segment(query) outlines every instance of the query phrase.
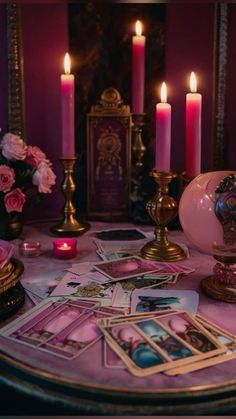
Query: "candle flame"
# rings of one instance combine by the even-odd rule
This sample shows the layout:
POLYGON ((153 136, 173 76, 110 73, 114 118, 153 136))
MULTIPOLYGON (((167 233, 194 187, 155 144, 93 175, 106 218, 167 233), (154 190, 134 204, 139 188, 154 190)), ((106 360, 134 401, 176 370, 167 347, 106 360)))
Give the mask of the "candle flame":
POLYGON ((63 243, 63 248, 68 248, 68 244, 67 243, 63 243))
POLYGON ((191 93, 193 93, 197 92, 197 82, 196 77, 194 72, 191 72, 190 79, 190 87, 191 93))
POLYGON ((64 59, 64 70, 65 74, 70 74, 71 72, 71 62, 70 57, 68 53, 66 53, 64 59))
POLYGON ((167 103, 167 87, 165 82, 163 82, 161 88, 161 102, 163 103, 167 103))
POLYGON ((139 36, 143 35, 142 34, 142 25, 141 21, 137 20, 135 26, 136 35, 139 36))

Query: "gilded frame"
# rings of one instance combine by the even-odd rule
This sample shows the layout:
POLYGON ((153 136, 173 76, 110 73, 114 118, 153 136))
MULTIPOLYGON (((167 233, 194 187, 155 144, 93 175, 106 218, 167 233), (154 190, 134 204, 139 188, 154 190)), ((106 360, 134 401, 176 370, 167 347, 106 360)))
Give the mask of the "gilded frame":
POLYGON ((8 3, 6 6, 7 34, 7 47, 8 79, 8 131, 18 135, 26 140, 25 123, 25 105, 24 82, 24 60, 22 36, 21 9, 19 4, 8 3))

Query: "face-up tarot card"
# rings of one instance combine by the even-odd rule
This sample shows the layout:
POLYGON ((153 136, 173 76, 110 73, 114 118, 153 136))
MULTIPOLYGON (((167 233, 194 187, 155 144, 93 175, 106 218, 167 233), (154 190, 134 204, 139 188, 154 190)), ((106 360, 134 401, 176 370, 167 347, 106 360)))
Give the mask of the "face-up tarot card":
POLYGON ((197 292, 188 290, 176 290, 144 289, 139 290, 135 290, 132 294, 131 303, 131 313, 140 312, 144 312, 164 310, 173 309, 183 309, 190 312, 194 314, 197 312, 199 296, 197 292))
POLYGON ((164 373, 168 375, 173 375, 184 374, 219 364, 228 360, 236 359, 236 336, 233 335, 199 315, 197 315, 196 318, 197 320, 207 331, 213 335, 218 342, 226 347, 225 353, 214 356, 210 358, 206 359, 183 366, 178 367, 164 373))
POLYGON ((21 283, 26 290, 41 298, 42 299, 48 298, 49 296, 52 292, 57 286, 60 282, 64 275, 64 271, 54 271, 44 274, 40 274, 29 279, 23 279, 22 278, 21 283))
POLYGON ((56 287, 52 292, 50 296, 61 296, 72 295, 76 293, 80 286, 81 287, 88 285, 86 284, 94 283, 101 284, 107 282, 107 277, 99 272, 90 272, 83 275, 79 275, 71 273, 72 272, 67 272, 63 277, 56 287))
POLYGON ((124 229, 114 229, 99 231, 95 233, 95 235, 98 239, 102 240, 115 241, 123 241, 138 240, 146 238, 146 237, 145 233, 138 229, 122 228, 124 229))
POLYGON ((146 261, 136 256, 124 258, 110 262, 103 262, 94 265, 95 269, 99 271, 108 277, 112 281, 119 281, 128 278, 142 275, 147 274, 153 272, 157 272, 159 269, 154 263, 146 261))
POLYGON ((220 344, 204 327, 185 312, 179 312, 177 313, 170 313, 157 316, 143 318, 139 316, 127 316, 124 323, 121 319, 116 319, 114 324, 109 318, 106 322, 98 320, 98 324, 105 336, 109 344, 126 365, 130 372, 137 376, 144 376, 171 369, 171 368, 197 361, 221 353, 225 352, 225 346, 220 344))
POLYGON ((121 315, 123 311, 110 308, 104 308, 99 306, 93 302, 62 298, 60 299, 49 299, 43 302, 4 328, 0 330, 0 334, 19 343, 33 347, 38 350, 42 350, 66 359, 71 359, 77 356, 101 338, 101 332, 97 325, 97 319, 117 315, 121 315))

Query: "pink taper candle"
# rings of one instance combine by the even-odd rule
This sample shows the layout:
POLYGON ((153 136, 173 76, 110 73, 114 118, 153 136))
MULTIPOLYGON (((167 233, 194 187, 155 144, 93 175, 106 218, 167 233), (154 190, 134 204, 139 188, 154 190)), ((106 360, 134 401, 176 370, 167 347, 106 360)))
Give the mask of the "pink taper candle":
POLYGON ((161 171, 168 172, 170 171, 170 161, 171 139, 171 106, 167 102, 167 90, 166 85, 163 81, 161 89, 161 103, 156 104, 156 144, 155 163, 155 167, 157 171, 161 171))
POLYGON ((195 74, 192 71, 190 78, 190 87, 191 93, 186 94, 186 175, 190 177, 195 177, 201 173, 201 117, 202 99, 202 95, 197 93, 197 83, 195 74))
POLYGON ((135 26, 136 28, 136 36, 132 36, 132 112, 135 113, 140 114, 144 112, 144 92, 145 70, 145 47, 146 37, 142 35, 142 25, 140 21, 137 21, 135 26))
POLYGON ((62 112, 62 157, 67 157, 69 158, 74 157, 75 153, 74 146, 74 75, 70 74, 70 58, 67 52, 64 59, 64 68, 65 74, 61 74, 61 90, 62 112))

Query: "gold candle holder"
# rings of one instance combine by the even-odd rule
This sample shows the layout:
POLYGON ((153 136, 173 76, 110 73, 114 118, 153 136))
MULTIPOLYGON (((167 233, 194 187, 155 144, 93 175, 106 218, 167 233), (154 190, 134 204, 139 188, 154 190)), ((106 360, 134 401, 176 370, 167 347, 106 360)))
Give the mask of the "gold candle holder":
POLYGON ((142 129, 145 124, 144 120, 145 114, 132 114, 132 121, 133 125, 132 129, 133 133, 133 145, 132 149, 134 153, 135 159, 135 163, 136 167, 142 167, 143 163, 142 161, 146 148, 143 143, 142 138, 142 129))
POLYGON ((62 164, 64 169, 64 180, 61 187, 63 193, 65 197, 65 204, 63 208, 63 220, 51 228, 52 233, 59 236, 65 236, 65 235, 69 237, 82 235, 84 233, 90 228, 89 224, 74 217, 76 211, 72 202, 72 197, 76 187, 73 177, 73 171, 74 165, 77 159, 76 156, 72 158, 59 158, 62 164))
POLYGON ((145 245, 141 250, 141 255, 144 259, 159 261, 178 261, 186 258, 184 250, 178 245, 169 241, 168 238, 168 231, 167 226, 170 221, 174 219, 178 211, 178 205, 174 198, 168 195, 168 186, 173 177, 173 174, 166 172, 158 172, 154 168, 150 174, 153 178, 157 185, 157 191, 151 200, 148 201, 146 208, 150 217, 154 220, 157 225, 155 229, 155 239, 145 245))

